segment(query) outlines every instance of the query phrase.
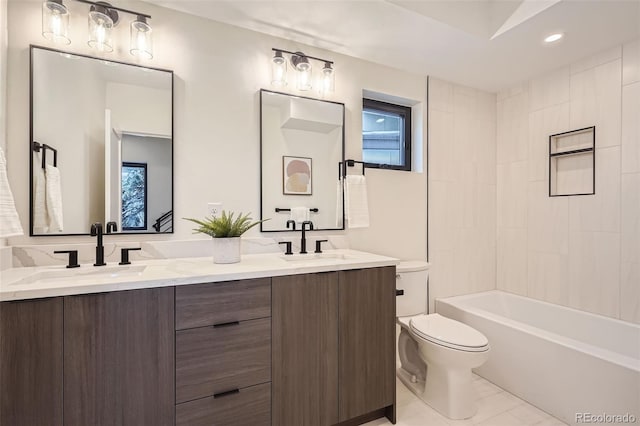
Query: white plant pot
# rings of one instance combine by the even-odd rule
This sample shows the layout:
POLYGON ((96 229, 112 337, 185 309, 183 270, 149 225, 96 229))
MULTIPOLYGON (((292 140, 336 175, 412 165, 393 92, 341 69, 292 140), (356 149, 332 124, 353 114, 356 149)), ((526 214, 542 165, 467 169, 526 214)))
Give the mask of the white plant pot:
POLYGON ((241 237, 233 237, 229 238, 213 238, 213 262, 219 264, 227 264, 240 262, 241 258, 241 237))

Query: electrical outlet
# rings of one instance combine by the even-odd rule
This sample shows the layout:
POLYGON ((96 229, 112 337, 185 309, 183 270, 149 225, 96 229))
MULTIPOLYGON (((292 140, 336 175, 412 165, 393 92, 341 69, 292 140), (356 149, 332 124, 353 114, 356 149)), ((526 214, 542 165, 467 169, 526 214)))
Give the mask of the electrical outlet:
POLYGON ((216 217, 220 215, 222 211, 223 205, 222 203, 216 202, 209 202, 207 205, 207 215, 212 217, 216 217))

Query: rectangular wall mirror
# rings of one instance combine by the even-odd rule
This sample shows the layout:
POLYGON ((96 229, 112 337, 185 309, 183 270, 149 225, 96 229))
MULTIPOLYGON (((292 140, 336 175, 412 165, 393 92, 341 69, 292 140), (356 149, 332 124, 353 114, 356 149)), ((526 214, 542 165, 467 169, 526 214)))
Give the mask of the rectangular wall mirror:
POLYGON ((120 233, 173 233, 173 72, 117 62, 38 47, 31 45, 31 114, 30 167, 31 174, 30 215, 30 236, 88 234, 92 223, 115 222, 120 233))
MULTIPOLYGON (((261 224, 261 232, 287 231, 287 221, 301 218, 301 211, 308 212, 308 219, 313 222, 315 230, 335 230, 344 229, 343 198, 338 186, 339 164, 344 158, 344 104, 301 97, 269 91, 262 89, 261 94, 261 219, 271 219, 261 224)), ((295 228, 300 229, 300 221, 295 228)))

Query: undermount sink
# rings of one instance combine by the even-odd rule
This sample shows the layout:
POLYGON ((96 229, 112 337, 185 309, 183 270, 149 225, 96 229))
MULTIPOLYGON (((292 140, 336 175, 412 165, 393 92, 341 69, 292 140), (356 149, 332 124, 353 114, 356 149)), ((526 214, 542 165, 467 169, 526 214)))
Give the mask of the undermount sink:
POLYGON ((309 253, 306 254, 280 255, 281 259, 292 262, 307 261, 328 260, 344 260, 350 258, 343 253, 309 253))
POLYGON ((67 281, 91 280, 122 277, 136 275, 141 275, 147 265, 127 265, 125 266, 115 265, 102 267, 84 266, 80 268, 60 269, 54 268, 35 271, 31 274, 27 276, 10 283, 10 285, 24 285, 39 282, 48 282, 52 283, 56 282, 67 281))

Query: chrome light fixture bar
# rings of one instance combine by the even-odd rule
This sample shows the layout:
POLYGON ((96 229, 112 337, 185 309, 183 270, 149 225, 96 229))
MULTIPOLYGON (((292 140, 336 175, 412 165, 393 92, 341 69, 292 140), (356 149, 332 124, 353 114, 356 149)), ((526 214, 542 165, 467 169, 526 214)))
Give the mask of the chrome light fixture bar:
MULTIPOLYGON (((152 43, 152 29, 147 20, 151 19, 150 15, 115 6, 103 1, 75 0, 90 5, 88 20, 89 37, 88 45, 102 52, 113 52, 113 45, 111 38, 111 31, 120 22, 120 16, 118 12, 135 16, 135 20, 130 22, 130 54, 150 60, 153 56, 152 43)), ((67 37, 69 14, 68 9, 63 5, 62 0, 44 0, 42 8, 42 33, 44 37, 58 43, 70 44, 71 40, 67 37)))
POLYGON ((272 72, 272 77, 271 81, 272 85, 281 87, 287 85, 287 62, 283 55, 285 53, 290 55, 290 62, 296 72, 296 86, 298 90, 305 91, 311 90, 315 86, 321 95, 334 91, 335 87, 335 73, 333 67, 333 61, 307 55, 300 51, 293 52, 282 49, 271 48, 274 53, 271 64, 272 72), (313 78, 313 68, 310 59, 320 62, 324 64, 320 74, 319 81, 314 83, 313 78))

